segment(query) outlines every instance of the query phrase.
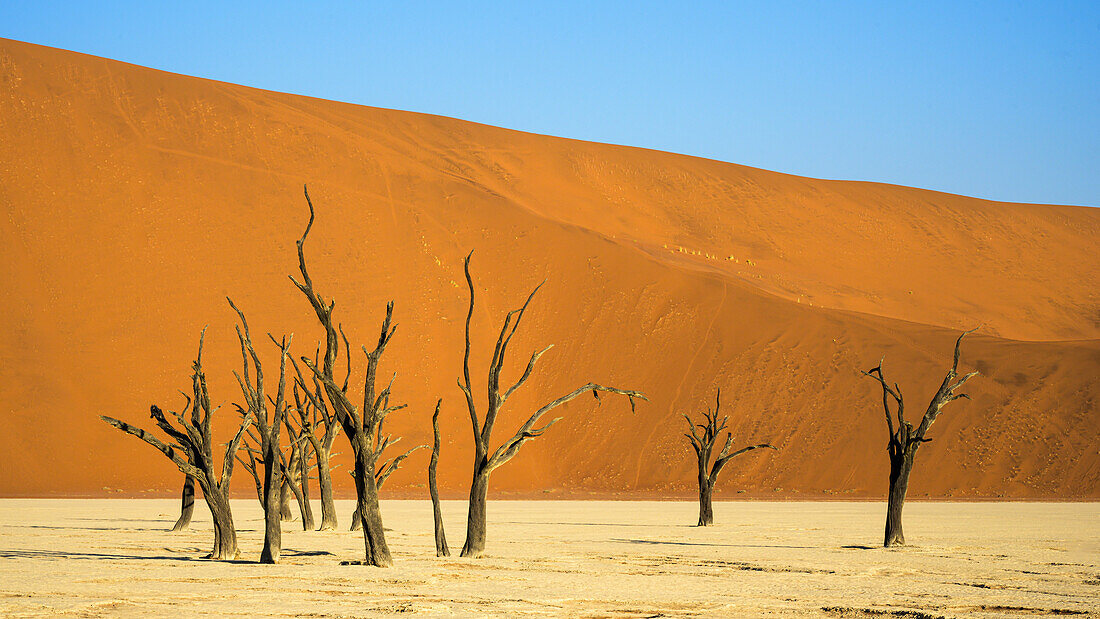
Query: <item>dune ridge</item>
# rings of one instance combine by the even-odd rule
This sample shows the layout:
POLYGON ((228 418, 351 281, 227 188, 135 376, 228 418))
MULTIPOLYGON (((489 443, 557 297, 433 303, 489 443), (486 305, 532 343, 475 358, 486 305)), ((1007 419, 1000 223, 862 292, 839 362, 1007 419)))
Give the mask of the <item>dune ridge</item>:
MULTIPOLYGON (((983 326, 964 346, 962 366, 982 371, 969 390, 974 401, 953 403, 920 453, 910 489, 911 497, 1100 498, 1096 400, 1100 385, 1100 208, 1001 203, 885 184, 810 179, 681 155, 523 133, 446 118, 319 100, 188 77, 15 41, 0 40, 0 196, 5 208, 0 266, 6 333, 1 344, 0 496, 165 495, 178 485, 178 474, 160 455, 98 422, 97 413, 142 422, 151 403, 178 407, 201 327, 209 323, 205 363, 214 401, 227 405, 239 396, 230 372, 240 362, 226 294, 244 310, 256 332, 293 332, 297 355, 310 355, 320 334, 306 303, 285 277, 297 270, 294 246, 308 215, 300 187, 307 182, 319 213, 308 246, 316 288, 331 299, 355 349, 375 336, 387 301, 393 298, 399 329, 382 369, 398 372, 395 393, 410 409, 394 415, 390 428, 410 446, 428 442, 435 398, 444 397, 440 484, 445 497, 462 497, 470 475, 469 420, 458 388, 466 298, 460 260, 471 249, 478 292, 473 375, 481 388, 500 320, 546 278, 514 343, 510 374, 517 377, 530 350, 556 344, 498 424, 501 439, 534 407, 589 380, 644 391, 652 398, 632 415, 626 402, 577 400, 565 407, 565 419, 492 476, 497 496, 688 496, 694 483, 680 413, 701 410, 720 386, 738 443, 772 441, 779 453, 744 455, 728 467, 716 497, 818 498, 882 496, 886 487, 885 426, 873 382, 858 375, 886 354, 887 377, 902 384, 911 414, 918 415, 943 376, 958 329, 983 326)), ((387 482, 393 497, 424 494, 426 456, 421 451, 387 482)), ((337 488, 346 496, 352 484, 337 474, 337 488)), ((236 489, 251 491, 242 475, 236 489)))

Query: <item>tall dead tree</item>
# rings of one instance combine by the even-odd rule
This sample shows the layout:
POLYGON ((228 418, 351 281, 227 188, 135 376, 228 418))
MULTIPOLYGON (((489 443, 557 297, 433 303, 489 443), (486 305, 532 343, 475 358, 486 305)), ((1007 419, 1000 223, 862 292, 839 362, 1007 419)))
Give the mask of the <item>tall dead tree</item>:
POLYGON ((395 327, 391 327, 393 308, 393 302, 388 303, 377 346, 372 350, 363 349, 367 359, 362 408, 355 406, 334 378, 334 368, 339 348, 336 329, 331 321, 335 301, 327 302, 316 292, 306 266, 304 244, 314 221, 314 209, 306 189, 305 195, 310 212, 309 221, 297 245, 301 283, 292 276, 291 280, 308 300, 326 334, 324 358, 320 367, 305 356, 301 359, 322 385, 334 415, 339 420, 352 447, 358 510, 362 519, 365 549, 365 564, 386 567, 392 565, 392 558, 385 539, 375 476, 375 453, 372 447, 380 423, 389 412, 397 409, 383 405, 390 393, 392 383, 379 393, 375 391, 378 363, 393 335, 395 327))
POLYGON ((193 365, 192 381, 193 397, 188 396, 184 411, 191 406, 190 420, 185 414, 169 411, 176 424, 172 423, 161 409, 155 405, 150 407, 151 417, 157 425, 172 441, 166 443, 143 429, 111 417, 100 416, 105 422, 140 439, 158 450, 173 462, 181 472, 196 480, 201 488, 212 515, 215 535, 213 549, 208 558, 223 560, 234 559, 239 556, 236 534, 229 498, 229 489, 235 457, 243 436, 251 423, 251 416, 245 414, 235 435, 225 447, 220 473, 216 472, 211 422, 216 408, 212 408, 201 363, 205 327, 200 338, 198 354, 193 365))
POLYGON ((281 429, 287 414, 286 385, 286 364, 290 341, 284 336, 281 341, 272 340, 280 349, 280 369, 276 399, 271 399, 265 391, 262 365, 253 345, 245 315, 228 297, 228 302, 239 318, 240 324, 236 326, 242 357, 242 372, 233 371, 241 390, 247 408, 236 405, 239 412, 252 418, 258 428, 260 459, 263 465, 263 504, 265 516, 265 537, 260 563, 277 563, 281 552, 281 488, 283 484, 284 476, 280 461, 281 457, 280 439, 281 429), (274 408, 269 411, 269 402, 274 408))
POLYGON ((432 419, 434 442, 428 470, 429 491, 433 506, 434 526, 434 533, 437 556, 451 556, 446 539, 442 517, 437 485, 437 469, 441 444, 441 438, 438 420, 442 399, 438 399, 432 419))
POLYGON ((714 411, 708 407, 704 417, 705 423, 695 423, 685 414, 690 433, 685 434, 696 453, 698 461, 699 515, 697 526, 707 526, 713 524, 712 496, 714 487, 720 472, 731 459, 746 452, 761 448, 777 449, 769 444, 760 444, 748 446, 730 453, 733 437, 731 433, 727 431, 724 445, 715 460, 711 464, 711 458, 717 437, 727 426, 728 416, 718 419, 721 404, 720 399, 720 389, 718 389, 714 411))
POLYGON ((524 422, 513 436, 509 438, 494 451, 490 451, 491 438, 497 416, 511 395, 528 380, 537 361, 552 345, 532 354, 523 373, 514 385, 501 392, 500 377, 506 357, 507 348, 520 323, 531 300, 542 285, 536 286, 522 307, 507 313, 494 350, 488 373, 488 397, 484 420, 479 422, 470 379, 469 362, 471 345, 470 324, 474 309, 474 286, 469 268, 472 252, 464 260, 464 271, 470 295, 469 308, 465 329, 465 353, 463 363, 463 376, 457 381, 465 396, 471 420, 475 450, 473 476, 470 492, 466 540, 461 553, 462 557, 480 557, 484 551, 486 540, 486 504, 490 473, 514 457, 525 442, 542 435, 546 430, 561 418, 556 418, 540 427, 535 426, 543 415, 581 395, 590 392, 599 401, 599 391, 624 395, 629 399, 633 411, 636 398, 648 400, 641 392, 608 387, 590 382, 540 407, 524 422))
POLYGON ((902 526, 902 511, 916 452, 921 444, 933 440, 925 436, 945 404, 960 398, 970 399, 967 394, 954 392, 979 372, 974 370, 958 379, 961 340, 977 328, 961 333, 955 344, 952 367, 948 371, 939 388, 932 398, 918 427, 914 428, 904 417, 904 401, 901 388, 896 382, 891 389, 883 374, 883 359, 877 367, 863 373, 879 382, 882 390, 882 402, 889 433, 888 451, 890 462, 890 477, 887 514, 885 527, 884 546, 903 545, 905 541, 902 526), (895 410, 891 412, 890 399, 895 402, 895 410), (896 414, 897 426, 893 423, 896 414))

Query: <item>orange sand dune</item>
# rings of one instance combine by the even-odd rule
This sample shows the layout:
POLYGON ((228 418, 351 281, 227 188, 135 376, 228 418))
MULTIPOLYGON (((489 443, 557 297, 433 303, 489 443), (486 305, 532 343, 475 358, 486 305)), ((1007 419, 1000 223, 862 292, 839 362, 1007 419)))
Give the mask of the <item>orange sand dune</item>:
MULTIPOLYGON (((296 271, 295 243, 308 217, 300 186, 308 182, 319 216, 307 246, 318 290, 337 301, 336 316, 354 343, 370 343, 391 298, 400 327, 382 369, 398 373, 395 394, 410 405, 388 424, 409 446, 428 441, 434 399, 444 397, 441 483, 447 496, 461 497, 470 473, 469 421, 458 389, 466 299, 460 259, 472 248, 480 301, 475 314, 475 381, 482 380, 501 319, 540 281, 547 279, 512 346, 511 377, 517 377, 530 350, 556 344, 496 427, 499 441, 537 405, 589 380, 645 391, 651 398, 632 415, 624 400, 580 398, 564 408, 565 419, 494 475, 494 493, 533 496, 689 496, 694 481, 680 413, 702 410, 720 385, 738 443, 771 441, 780 452, 751 452, 732 463, 719 489, 726 496, 802 497, 883 496, 886 486, 885 428, 875 384, 858 374, 885 354, 888 377, 901 383, 916 416, 941 379, 959 328, 984 325, 963 347, 963 366, 982 370, 966 400, 948 407, 919 456, 912 497, 1100 497, 1100 342, 1100 209, 1008 204, 881 184, 808 179, 692 157, 528 134, 444 118, 319 100, 186 77, 60 50, 0 39, 0 232, 0 313, 7 336, 0 343, 0 496, 174 492, 180 476, 161 455, 99 422, 98 413, 144 422, 150 403, 173 407, 181 403, 199 331, 208 323, 206 365, 214 400, 225 405, 222 432, 229 434, 239 356, 227 294, 245 311, 255 332, 293 333, 297 355, 311 354, 321 333, 306 302, 285 277, 296 271)), ((420 451, 390 480, 389 496, 424 495, 426 452, 420 451)), ((336 481, 345 497, 352 485, 341 472, 336 481)), ((261 346, 274 373, 275 348, 261 346)), ((252 491, 243 471, 237 489, 252 491)))

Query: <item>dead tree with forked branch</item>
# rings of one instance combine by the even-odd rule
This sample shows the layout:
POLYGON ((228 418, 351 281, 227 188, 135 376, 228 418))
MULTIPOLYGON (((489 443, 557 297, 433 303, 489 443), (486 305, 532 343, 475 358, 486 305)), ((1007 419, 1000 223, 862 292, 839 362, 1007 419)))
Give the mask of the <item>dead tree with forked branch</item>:
POLYGON ((461 553, 462 557, 480 557, 484 551, 486 542, 486 503, 490 473, 514 457, 525 442, 540 436, 561 417, 556 418, 541 426, 535 427, 544 414, 590 391, 599 402, 599 391, 623 395, 629 399, 633 411, 636 398, 648 400, 641 392, 608 387, 590 382, 544 405, 533 413, 516 432, 494 451, 489 451, 495 420, 510 396, 528 380, 537 361, 552 345, 532 354, 524 371, 516 383, 502 392, 500 385, 500 376, 506 357, 507 348, 518 327, 531 300, 542 284, 535 287, 521 307, 507 313, 494 350, 488 373, 488 397, 484 420, 479 422, 470 379, 469 361, 471 347, 470 324, 474 309, 474 285, 469 270, 472 252, 464 260, 464 271, 470 295, 469 309, 465 325, 465 353, 463 363, 463 375, 457 382, 465 396, 471 420, 475 449, 473 476, 470 492, 466 540, 461 553))
MULTIPOLYGON (((378 426, 378 431, 374 448, 374 461, 383 463, 375 469, 375 481, 376 487, 380 491, 391 474, 396 471, 407 458, 414 452, 427 446, 422 444, 414 447, 388 461, 382 461, 382 455, 385 450, 399 441, 400 437, 395 438, 390 435, 382 435, 382 421, 378 426)), ((361 526, 361 518, 358 517, 358 508, 352 517, 351 531, 358 530, 361 526)), ((350 472, 354 476, 354 471, 350 472)))
POLYGON ((890 436, 887 448, 890 460, 890 478, 884 547, 905 544, 901 517, 909 480, 918 446, 932 440, 925 436, 945 404, 960 398, 971 399, 964 393, 954 392, 979 372, 974 370, 958 379, 961 340, 978 328, 963 332, 957 339, 954 350, 953 363, 928 406, 918 427, 914 428, 904 417, 904 401, 901 387, 896 383, 891 388, 883 374, 883 358, 878 366, 862 373, 880 383, 882 391, 882 403, 890 436), (891 412, 890 399, 895 402, 895 410, 891 412), (894 418, 895 414, 897 423, 895 428, 894 418))
POLYGON ((724 445, 715 460, 711 464, 711 458, 717 437, 727 427, 728 415, 718 419, 721 404, 720 399, 720 389, 718 389, 714 411, 708 407, 704 417, 705 423, 695 423, 687 414, 683 415, 688 424, 690 433, 685 434, 695 451, 698 461, 699 517, 697 526, 707 526, 713 524, 712 496, 714 487, 720 472, 731 459, 746 452, 761 448, 777 449, 769 444, 760 444, 748 446, 730 453, 733 437, 731 433, 727 431, 724 445))
POLYGON ((157 405, 150 406, 151 417, 157 425, 171 440, 167 443, 141 428, 107 416, 100 416, 105 422, 140 439, 158 450, 173 462, 181 472, 198 482, 212 514, 215 535, 213 549, 208 558, 231 561, 239 556, 236 534, 229 498, 229 490, 236 453, 243 437, 252 420, 250 415, 244 416, 235 435, 225 447, 220 474, 215 469, 214 446, 211 425, 213 415, 217 408, 211 406, 201 361, 205 327, 200 338, 198 354, 192 366, 192 378, 193 398, 184 394, 187 399, 184 411, 191 406, 190 420, 186 414, 167 411, 175 421, 175 426, 157 405))
MULTIPOLYGON (((280 461, 282 456, 280 444, 282 426, 287 415, 286 384, 286 364, 290 342, 286 336, 279 342, 269 335, 280 349, 280 370, 276 397, 272 399, 265 391, 263 368, 252 342, 249 327, 243 312, 230 299, 226 299, 241 321, 236 327, 242 358, 242 372, 233 372, 245 400, 245 406, 235 405, 242 417, 252 417, 258 431, 258 436, 253 435, 263 467, 262 484, 262 502, 265 515, 265 537, 260 563, 278 563, 281 551, 281 488, 285 477, 280 461), (269 403, 274 408, 269 410, 269 403)), ((260 477, 250 449, 250 471, 255 479, 260 477)))
MULTIPOLYGON (((364 380, 362 409, 356 406, 334 378, 335 364, 339 349, 337 330, 331 322, 335 301, 326 301, 316 291, 307 269, 303 247, 314 220, 314 209, 306 189, 305 196, 310 212, 309 221, 297 245, 301 283, 292 276, 291 280, 308 300, 326 334, 324 356, 320 367, 305 356, 301 359, 322 385, 333 414, 340 422, 351 445, 354 459, 354 476, 357 494, 357 506, 362 522, 365 547, 364 564, 385 567, 392 566, 392 557, 385 539, 375 474, 376 454, 372 447, 378 434, 378 426, 389 412, 404 406, 392 407, 383 405, 389 398, 392 383, 380 392, 376 392, 376 380, 379 361, 392 338, 396 327, 392 326, 393 302, 388 303, 377 346, 372 351, 362 347, 368 361, 364 380)), ((306 390, 307 397, 314 397, 306 390)), ((312 402, 319 408, 320 402, 312 402)), ((350 355, 346 362, 351 363, 350 355)))
MULTIPOLYGON (((309 472, 314 467, 308 464, 308 452, 303 460, 301 449, 306 440, 298 434, 298 429, 289 423, 284 417, 284 426, 287 430, 290 447, 290 458, 281 449, 276 464, 281 480, 278 493, 279 520, 283 522, 287 521, 286 512, 290 507, 284 504, 287 495, 293 494, 299 506, 303 530, 309 531, 314 527, 314 521, 308 495, 308 482, 303 484, 302 479, 309 479, 309 472)), ((258 499, 266 515, 264 481, 264 470, 260 465, 266 464, 260 447, 262 440, 257 432, 250 428, 243 442, 243 450, 249 459, 247 460, 238 455, 237 460, 253 478, 258 499)))
POLYGON ((441 510, 437 485, 437 469, 441 443, 441 438, 438 420, 442 399, 438 399, 432 419, 434 442, 428 469, 429 492, 433 505, 434 527, 434 533, 437 556, 451 556, 446 539, 441 510))

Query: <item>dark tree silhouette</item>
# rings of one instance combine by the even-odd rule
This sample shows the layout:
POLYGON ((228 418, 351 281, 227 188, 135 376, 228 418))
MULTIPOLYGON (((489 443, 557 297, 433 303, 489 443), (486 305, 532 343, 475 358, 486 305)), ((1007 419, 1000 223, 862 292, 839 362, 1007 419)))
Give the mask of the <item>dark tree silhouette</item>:
POLYGON ((471 420, 475 450, 473 477, 470 493, 466 540, 460 555, 464 557, 478 557, 482 555, 486 542, 486 503, 490 473, 514 457, 525 442, 541 435, 561 418, 554 419, 540 427, 535 427, 541 417, 550 411, 585 393, 591 392, 599 402, 599 391, 623 395, 628 398, 633 411, 636 398, 648 400, 641 392, 608 387, 589 382, 571 392, 551 401, 535 411, 520 427, 517 432, 494 451, 490 451, 490 444, 496 418, 510 396, 528 380, 537 361, 551 346, 532 354, 523 373, 516 383, 502 392, 500 386, 500 376, 506 357, 507 347, 516 331, 532 298, 542 285, 536 286, 522 307, 507 313, 497 341, 488 372, 488 399, 483 422, 479 421, 472 390, 469 367, 471 343, 470 334, 470 323, 474 309, 474 286, 469 268, 472 253, 465 258, 464 269, 470 296, 469 307, 465 329, 465 352, 463 364, 463 374, 458 383, 465 396, 471 420))
MULTIPOLYGON (((297 245, 301 283, 292 276, 291 280, 308 300, 326 333, 324 358, 320 367, 305 356, 301 360, 319 381, 334 415, 340 422, 351 445, 354 459, 354 476, 357 494, 357 508, 362 520, 365 547, 364 564, 385 567, 392 565, 392 557, 385 539, 375 474, 376 454, 373 448, 380 425, 387 414, 404 406, 389 407, 383 404, 388 401, 393 381, 381 392, 376 391, 377 368, 381 357, 392 338, 396 327, 392 326, 393 302, 388 303, 377 346, 372 350, 363 349, 368 361, 364 381, 362 409, 354 405, 343 388, 334 379, 334 369, 339 349, 337 330, 332 321, 334 301, 326 301, 316 292, 306 266, 304 245, 314 221, 314 209, 306 189, 305 196, 310 212, 309 221, 297 245)), ((320 409, 320 402, 312 403, 320 409)), ((314 397, 306 390, 307 397, 314 397)), ((351 363, 350 356, 345 362, 351 363)))
POLYGON ((447 544, 440 506, 437 484, 437 469, 441 443, 441 438, 438 420, 442 399, 438 399, 432 419, 434 442, 428 470, 429 492, 433 504, 434 526, 434 532, 437 556, 450 556, 450 552, 447 544))
POLYGON ((731 449, 733 438, 731 433, 727 432, 724 446, 712 464, 711 459, 714 445, 718 436, 727 426, 728 416, 723 417, 720 422, 718 416, 721 404, 719 388, 716 398, 716 404, 713 411, 708 407, 704 417, 705 423, 695 423, 685 414, 690 433, 686 435, 696 453, 698 462, 699 510, 698 527, 713 524, 712 496, 714 486, 721 471, 732 458, 752 450, 762 448, 777 449, 769 444, 760 444, 748 446, 731 453, 731 449))
POLYGON ((212 515, 215 535, 213 549, 208 558, 223 560, 235 559, 239 556, 236 534, 229 498, 229 489, 235 457, 243 436, 252 421, 251 416, 245 414, 235 435, 225 447, 220 474, 215 471, 214 444, 211 427, 212 417, 217 408, 212 408, 201 363, 205 327, 200 338, 197 357, 193 364, 192 382, 193 398, 184 394, 188 401, 183 410, 192 407, 190 419, 184 414, 168 411, 178 425, 174 425, 157 405, 150 406, 151 417, 157 425, 172 441, 167 443, 141 428, 107 416, 100 416, 105 422, 140 439, 158 450, 173 462, 181 472, 196 480, 201 488, 212 515))
MULTIPOLYGON (((281 428, 287 415, 286 386, 286 364, 290 342, 285 336, 281 342, 272 339, 280 349, 280 369, 276 399, 266 395, 262 365, 253 345, 245 316, 231 299, 227 299, 241 321, 236 327, 242 355, 242 371, 234 373, 245 400, 245 406, 235 405, 242 418, 253 418, 258 430, 257 440, 260 459, 263 465, 262 489, 265 518, 265 537, 260 563, 278 563, 281 551, 281 488, 285 477, 280 462, 282 456, 280 445, 281 428), (269 411, 269 400, 274 409, 269 411)), ((254 462, 250 460, 250 471, 255 479, 260 477, 254 462)))
POLYGON ((890 478, 887 516, 885 528, 884 546, 903 545, 905 541, 902 526, 902 511, 916 452, 921 443, 932 441, 926 434, 945 404, 960 398, 970 399, 966 393, 955 394, 956 390, 980 372, 973 371, 956 380, 960 355, 960 345, 964 337, 978 328, 961 333, 955 344, 952 366, 929 404, 919 425, 916 429, 904 418, 904 402, 901 388, 896 382, 891 389, 883 374, 883 358, 878 366, 862 373, 880 382, 882 390, 882 402, 889 433, 888 451, 890 462, 890 478), (890 402, 892 398, 896 404, 895 412, 891 411, 890 402), (897 428, 895 428, 893 417, 896 413, 897 428))

